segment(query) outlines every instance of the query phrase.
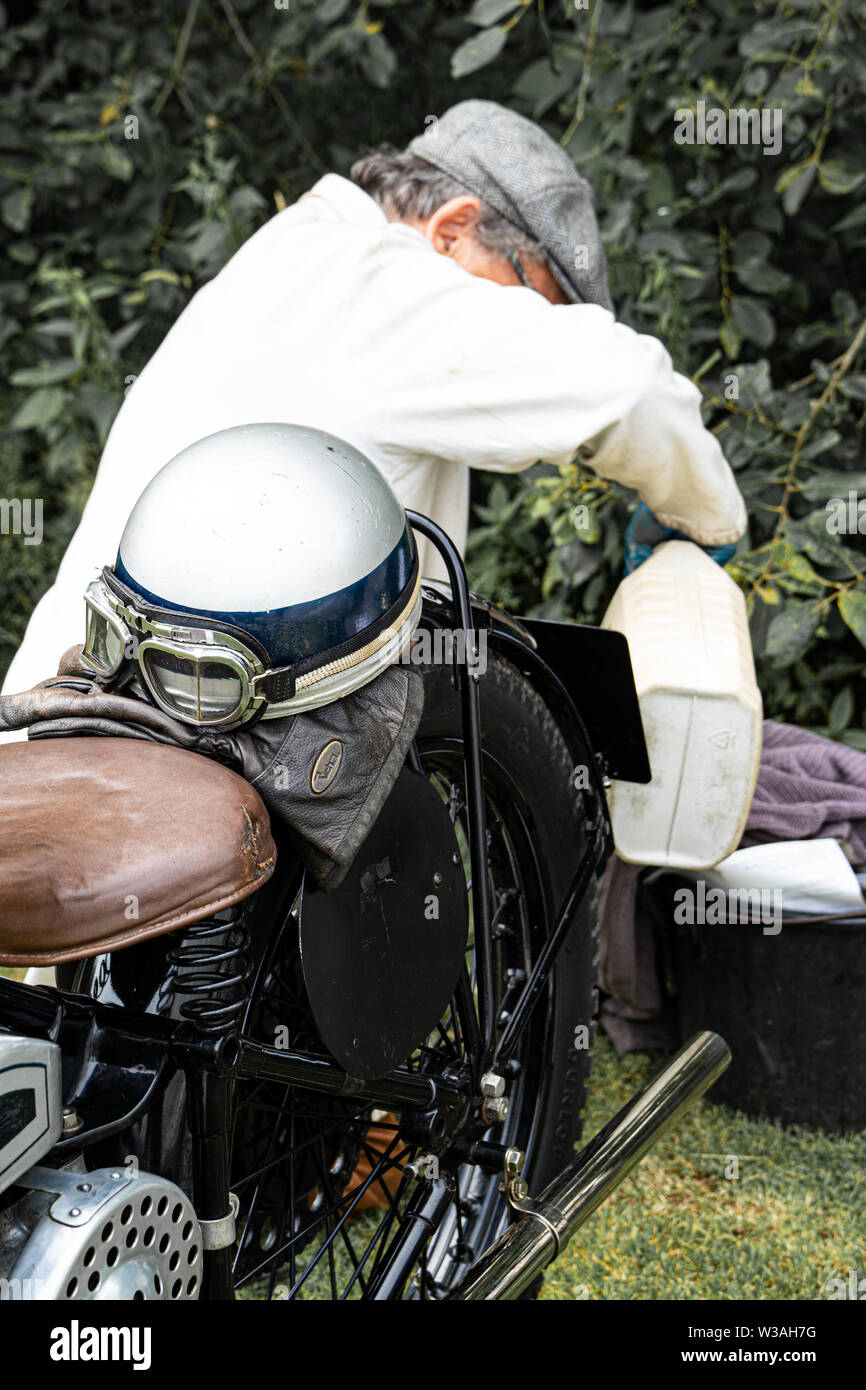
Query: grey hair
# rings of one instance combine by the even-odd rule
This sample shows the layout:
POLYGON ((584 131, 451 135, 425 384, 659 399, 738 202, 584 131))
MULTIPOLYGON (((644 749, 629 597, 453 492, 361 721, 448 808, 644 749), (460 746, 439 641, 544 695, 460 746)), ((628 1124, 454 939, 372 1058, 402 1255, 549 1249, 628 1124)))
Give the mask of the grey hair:
MULTIPOLYGON (((391 220, 410 218, 427 219, 441 206, 454 197, 471 194, 471 190, 421 157, 409 151, 400 152, 386 144, 351 165, 351 179, 377 202, 391 220)), ((506 254, 511 250, 546 265, 548 256, 540 244, 482 201, 481 213, 474 229, 478 242, 489 251, 506 254)))

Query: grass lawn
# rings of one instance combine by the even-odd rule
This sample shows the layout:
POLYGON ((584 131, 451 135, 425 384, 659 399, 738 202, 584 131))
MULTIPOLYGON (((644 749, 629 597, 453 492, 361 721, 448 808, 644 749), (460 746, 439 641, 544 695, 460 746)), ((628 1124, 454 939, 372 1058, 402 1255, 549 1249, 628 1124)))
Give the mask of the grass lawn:
MULTIPOLYGON (((696 1300, 700 1299, 807 1300, 827 1298, 826 1281, 847 1278, 849 1269, 866 1278, 866 1133, 843 1137, 752 1120, 705 1098, 678 1124, 580 1230, 546 1277, 543 1299, 588 1299, 696 1300)), ((618 1058, 607 1038, 601 1038, 595 1048, 592 1092, 584 1133, 589 1138, 664 1064, 664 1055, 636 1054, 618 1058)))
MULTIPOLYGON (((585 1224, 547 1275, 541 1298, 551 1300, 595 1299, 690 1300, 715 1299, 806 1300, 827 1298, 827 1280, 866 1277, 866 1133, 841 1137, 749 1119, 704 1098, 585 1224)), ((664 1064, 664 1055, 634 1054, 619 1059, 605 1037, 596 1043, 591 1098, 583 1132, 589 1138, 664 1064)), ((20 979, 25 971, 0 967, 0 973, 20 979)), ((328 1297, 312 1280, 309 1297, 328 1297)))

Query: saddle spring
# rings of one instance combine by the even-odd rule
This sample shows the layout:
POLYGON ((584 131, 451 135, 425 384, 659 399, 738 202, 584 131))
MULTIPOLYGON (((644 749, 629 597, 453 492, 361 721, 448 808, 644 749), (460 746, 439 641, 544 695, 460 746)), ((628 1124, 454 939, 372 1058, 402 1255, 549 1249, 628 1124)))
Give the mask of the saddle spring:
POLYGON ((186 929, 182 938, 167 952, 167 959, 176 969, 169 986, 176 995, 187 996, 179 1007, 179 1015, 194 1026, 203 1035, 217 1035, 231 1030, 241 1019, 247 1000, 246 983, 254 968, 248 955, 249 935, 245 922, 244 902, 242 902, 186 929))

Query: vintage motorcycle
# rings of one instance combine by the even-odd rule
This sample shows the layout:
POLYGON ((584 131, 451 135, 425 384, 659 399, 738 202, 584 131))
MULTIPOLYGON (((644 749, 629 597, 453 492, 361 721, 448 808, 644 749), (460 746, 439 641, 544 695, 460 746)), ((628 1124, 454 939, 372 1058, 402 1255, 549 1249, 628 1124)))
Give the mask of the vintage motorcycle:
POLYGON ((604 788, 609 777, 649 781, 649 768, 625 640, 611 631, 514 617, 469 593, 458 551, 432 521, 402 509, 373 465, 339 439, 295 426, 247 426, 202 440, 157 474, 131 516, 116 563, 87 592, 87 641, 37 690, 0 700, 0 728, 28 727, 29 740, 0 747, 0 964, 56 967, 55 986, 0 979, 0 1293, 6 1299, 511 1299, 536 1295, 544 1267, 643 1154, 728 1064, 727 1046, 713 1033, 700 1034, 576 1156, 596 1016, 597 878, 612 848, 604 788), (254 588, 275 554, 294 576, 290 606, 254 588), (449 582, 419 581, 416 534, 439 551, 449 582), (207 538, 194 565, 188 556, 191 526, 207 538))

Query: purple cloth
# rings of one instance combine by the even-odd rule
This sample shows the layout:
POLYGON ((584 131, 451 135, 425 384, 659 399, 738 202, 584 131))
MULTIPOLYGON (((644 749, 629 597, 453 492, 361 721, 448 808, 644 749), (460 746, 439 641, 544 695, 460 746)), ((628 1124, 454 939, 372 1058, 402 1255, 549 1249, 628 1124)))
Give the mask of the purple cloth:
POLYGON ((658 945, 652 919, 638 896, 639 878, 645 872, 642 866, 633 865, 611 856, 599 883, 600 952, 599 981, 602 991, 600 1022, 619 1054, 640 1048, 674 1050, 678 1042, 678 1033, 670 999, 666 998, 658 954, 658 945))
POLYGON ((791 725, 764 721, 764 740, 756 789, 741 846, 793 839, 838 838, 849 844, 855 864, 866 862, 866 753, 791 725))

